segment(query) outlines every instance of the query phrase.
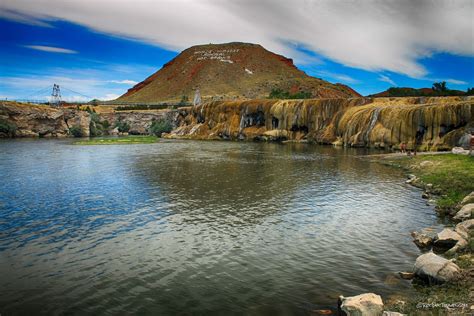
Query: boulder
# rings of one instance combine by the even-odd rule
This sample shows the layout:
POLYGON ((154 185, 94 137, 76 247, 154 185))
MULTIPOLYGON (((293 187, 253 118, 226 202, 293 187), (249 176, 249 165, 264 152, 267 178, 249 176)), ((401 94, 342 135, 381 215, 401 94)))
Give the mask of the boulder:
POLYGON ((456 264, 442 257, 431 252, 419 256, 416 260, 414 270, 415 275, 423 279, 426 279, 431 282, 439 283, 448 282, 456 279, 460 276, 461 270, 456 264))
POLYGON ((474 203, 471 203, 464 205, 456 214, 453 218, 454 220, 463 221, 472 218, 472 214, 474 211, 474 203))
POLYGON ((459 242, 464 240, 464 238, 459 234, 453 230, 448 228, 444 228, 441 232, 437 234, 437 238, 434 243, 435 248, 436 247, 449 249, 453 247, 459 242))
POLYGON ((474 203, 474 191, 473 191, 462 200, 461 205, 465 205, 467 204, 474 203))
POLYGON ((420 248, 428 248, 433 244, 434 238, 425 233, 412 232, 411 235, 413 238, 413 242, 420 248))
POLYGON ((455 228, 455 231, 461 236, 465 239, 469 239, 471 232, 474 228, 474 219, 470 219, 465 221, 464 221, 457 224, 455 228))
POLYGON ((465 148, 459 147, 453 147, 451 151, 452 151, 453 154, 467 154, 468 152, 468 150, 463 149, 465 148))
POLYGON ((384 311, 382 315, 383 316, 404 316, 407 314, 402 314, 397 312, 385 311, 384 311))
POLYGON ((381 316, 383 312, 383 302, 381 297, 373 293, 366 293, 351 297, 340 297, 340 301, 341 303, 340 307, 342 311, 346 313, 347 316, 381 316))

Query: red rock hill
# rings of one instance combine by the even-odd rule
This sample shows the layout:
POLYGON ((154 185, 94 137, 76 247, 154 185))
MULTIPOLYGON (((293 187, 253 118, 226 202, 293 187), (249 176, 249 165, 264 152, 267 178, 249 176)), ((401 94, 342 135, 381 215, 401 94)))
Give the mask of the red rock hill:
POLYGON ((332 84, 321 79, 309 76, 294 65, 292 60, 285 57, 271 52, 259 45, 244 43, 229 43, 225 44, 213 44, 194 46, 185 50, 155 73, 136 85, 118 99, 120 101, 141 101, 145 102, 158 101, 179 101, 185 96, 192 102, 196 88, 199 88, 203 99, 226 100, 266 98, 273 89, 279 89, 294 94, 298 92, 310 92, 314 98, 343 98, 361 96, 356 92, 343 84, 332 84))

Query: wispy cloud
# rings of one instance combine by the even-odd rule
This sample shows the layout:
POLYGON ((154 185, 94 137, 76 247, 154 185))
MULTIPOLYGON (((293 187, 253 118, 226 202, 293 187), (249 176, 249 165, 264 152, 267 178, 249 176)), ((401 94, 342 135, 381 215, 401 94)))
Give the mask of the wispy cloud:
POLYGON ((78 52, 74 50, 63 48, 50 46, 36 45, 24 45, 24 47, 40 51, 48 52, 53 53, 72 54, 77 54, 78 52))
POLYGON ((325 78, 329 78, 346 83, 353 84, 359 83, 359 80, 356 79, 344 74, 336 73, 328 71, 320 70, 315 72, 316 74, 321 76, 325 78))
POLYGON ((135 85, 139 82, 131 80, 130 80, 111 80, 108 82, 118 84, 135 85))
POLYGON ((425 77, 420 80, 422 80, 434 82, 440 82, 445 81, 443 82, 449 83, 455 85, 464 85, 468 84, 468 82, 461 80, 454 79, 450 78, 435 78, 425 77))
POLYGON ((386 82, 394 86, 398 86, 397 85, 390 77, 384 75, 380 75, 378 79, 379 81, 386 82))

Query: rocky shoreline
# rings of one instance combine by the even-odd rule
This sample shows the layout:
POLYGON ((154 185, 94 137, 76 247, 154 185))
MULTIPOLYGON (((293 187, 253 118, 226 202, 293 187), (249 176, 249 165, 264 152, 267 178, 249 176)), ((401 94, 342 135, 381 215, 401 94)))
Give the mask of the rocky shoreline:
MULTIPOLYGON (((472 255, 472 249, 474 229, 474 191, 467 195, 454 207, 449 208, 437 206, 438 215, 443 216, 447 221, 446 226, 440 233, 427 228, 419 232, 412 232, 413 241, 421 252, 414 264, 413 272, 399 272, 400 278, 410 280, 441 293, 433 298, 434 299, 442 299, 451 286, 460 288, 465 287, 469 294, 468 301, 462 302, 458 301, 454 302, 439 301, 435 302, 424 302, 416 301, 416 298, 410 298, 406 301, 400 301, 384 305, 381 297, 373 293, 366 293, 351 297, 346 297, 341 296, 338 302, 338 311, 340 315, 400 315, 417 314, 436 315, 453 315, 470 314, 474 312, 474 294, 472 286, 474 278, 474 259, 472 255), (457 263, 462 259, 467 262, 467 267, 463 270, 457 263), (398 311, 384 311, 385 308, 398 311), (453 230, 451 224, 456 224, 453 230), (416 306, 410 308, 409 305, 416 306)), ((431 183, 426 183, 414 174, 408 174, 407 184, 423 189, 422 198, 427 199, 431 203, 435 202, 435 198, 444 192, 431 183)), ((420 164, 421 168, 433 162, 423 160, 420 164)), ((377 157, 378 161, 382 157, 377 157)))

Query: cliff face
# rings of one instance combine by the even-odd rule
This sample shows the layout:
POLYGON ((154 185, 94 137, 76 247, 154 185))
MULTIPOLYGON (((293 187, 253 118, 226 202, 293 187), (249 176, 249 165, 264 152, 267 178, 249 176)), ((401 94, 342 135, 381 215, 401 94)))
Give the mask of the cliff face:
POLYGON ((194 46, 185 50, 155 73, 130 89, 117 100, 130 102, 169 101, 179 101, 186 96, 192 102, 196 88, 200 90, 203 100, 239 100, 262 98, 267 97, 273 89, 280 89, 292 94, 303 92, 309 93, 315 98, 323 97, 328 98, 339 98, 361 96, 356 92, 343 84, 332 84, 321 79, 309 76, 294 65, 292 60, 268 51, 259 45, 246 43, 229 43, 225 44, 214 44, 194 46))
MULTIPOLYGON (((90 115, 86 112, 72 109, 54 108, 45 106, 20 104, 12 102, 2 102, 0 105, 0 120, 9 124, 15 128, 14 137, 65 137, 69 136, 69 129, 73 126, 80 126, 84 133, 84 136, 89 136, 90 115)), ((7 137, 6 133, 0 133, 0 137, 7 137)))
POLYGON ((417 131, 423 131, 422 149, 443 150, 456 146, 467 129, 474 126, 474 98, 447 97, 445 98, 387 98, 367 99, 363 98, 341 99, 293 100, 264 100, 213 102, 196 107, 182 109, 177 119, 179 127, 166 137, 175 138, 208 139, 287 140, 304 141, 354 146, 383 147, 398 147, 402 141, 407 143, 408 148, 413 148, 417 131))
MULTIPOLYGON (((85 137, 90 136, 91 116, 88 112, 74 109, 62 108, 54 108, 47 106, 43 106, 28 104, 22 104, 11 102, 0 103, 0 124, 14 127, 14 133, 9 133, 0 129, 0 137, 66 137, 71 136, 69 129, 74 126, 80 126, 85 137)), ((175 123, 177 111, 161 110, 163 111, 147 111, 135 112, 131 111, 98 113, 100 121, 108 120, 110 127, 109 134, 113 131, 115 124, 119 121, 126 123, 130 126, 129 134, 148 134, 148 130, 151 125, 153 120, 164 119, 175 123)))

